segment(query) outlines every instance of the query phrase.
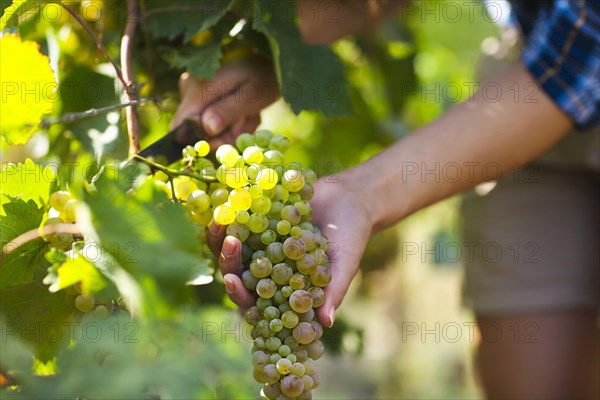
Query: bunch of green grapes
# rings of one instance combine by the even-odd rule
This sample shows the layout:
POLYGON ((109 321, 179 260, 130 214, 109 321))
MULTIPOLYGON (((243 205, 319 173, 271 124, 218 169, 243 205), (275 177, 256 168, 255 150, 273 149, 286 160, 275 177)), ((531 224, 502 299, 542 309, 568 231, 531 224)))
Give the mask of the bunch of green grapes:
MULTIPOLYGON (((76 211, 79 201, 75 199, 69 191, 58 191, 51 194, 49 201, 51 208, 49 215, 54 215, 58 214, 58 216, 47 218, 41 227, 63 223, 76 223, 76 211)), ((74 297, 74 304, 76 309, 82 313, 88 313, 93 312, 94 316, 100 319, 106 318, 112 311, 112 303, 103 304, 99 302, 90 294, 82 293, 81 284, 79 283, 65 288, 66 294, 74 297)), ((53 264, 59 262, 63 257, 63 251, 68 251, 76 240, 72 233, 55 232, 47 235, 42 234, 42 236, 52 247, 50 251, 46 254, 46 259, 53 264)))
POLYGON ((183 149, 183 159, 193 172, 208 176, 212 166, 215 181, 207 183, 183 178, 175 179, 171 185, 159 183, 168 193, 182 200, 196 222, 205 227, 214 222, 227 227, 226 232, 242 241, 243 284, 250 291, 256 293, 257 301, 245 314, 245 320, 252 326, 254 379, 264 385, 262 394, 269 399, 312 399, 311 390, 319 386, 320 380, 314 361, 322 356, 324 347, 320 339, 324 330, 315 317, 315 309, 323 305, 325 298, 324 287, 332 280, 327 254, 328 242, 319 229, 310 222, 312 211, 309 202, 314 193, 313 186, 316 177, 314 171, 297 166, 285 167, 283 154, 289 146, 289 140, 263 129, 253 134, 241 134, 236 141, 236 146, 225 144, 216 149, 216 165, 208 159, 209 147, 208 142, 202 141, 183 149))

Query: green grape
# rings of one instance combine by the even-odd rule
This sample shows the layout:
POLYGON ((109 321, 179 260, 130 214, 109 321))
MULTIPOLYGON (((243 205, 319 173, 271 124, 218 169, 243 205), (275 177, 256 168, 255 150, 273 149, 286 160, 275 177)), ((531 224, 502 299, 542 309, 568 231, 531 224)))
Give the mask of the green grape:
POLYGON ((253 201, 249 191, 243 188, 239 188, 233 190, 229 193, 228 200, 232 208, 236 211, 248 210, 252 204, 253 201))
POLYGON ((283 344, 279 347, 278 352, 278 354, 283 357, 285 357, 291 353, 291 351, 290 347, 284 344, 283 344))
POLYGON ((251 261, 262 257, 266 257, 266 252, 263 250, 257 250, 252 254, 251 261))
POLYGON ((306 246, 302 240, 296 237, 289 237, 284 241, 283 246, 283 251, 286 256, 287 257, 293 260, 298 260, 302 258, 306 253, 306 246))
POLYGON ((309 230, 307 230, 303 229, 300 238, 305 244, 308 251, 312 250, 316 247, 317 243, 315 237, 315 235, 309 230))
POLYGON ((193 190, 187 198, 186 205, 196 212, 201 213, 205 211, 210 207, 211 203, 211 197, 206 193, 202 190, 193 190))
POLYGON ((240 223, 241 224, 247 224, 249 220, 250 215, 249 215, 248 211, 244 210, 241 210, 236 212, 236 222, 240 223))
POLYGON ((316 335, 316 339, 320 339, 322 336, 324 331, 323 330, 323 326, 316 320, 311 320, 313 321, 309 321, 313 327, 313 328, 315 331, 316 335))
POLYGON ((245 312, 244 317, 245 321, 252 326, 256 326, 261 319, 262 317, 261 313, 256 306, 252 306, 245 312))
POLYGON ((109 311, 107 307, 103 305, 99 305, 95 307, 94 312, 94 316, 99 319, 103 319, 109 316, 109 311))
POLYGON ((321 358, 324 352, 324 347, 323 343, 319 340, 318 339, 313 341, 313 342, 306 345, 306 349, 308 356, 314 360, 317 360, 321 358))
POLYGON ((297 362, 297 358, 295 354, 293 353, 292 353, 285 357, 293 363, 297 362))
MULTIPOLYGON (((272 262, 273 263, 278 263, 284 260, 285 259, 285 255, 283 252, 283 244, 279 242, 273 242, 266 247, 266 255, 272 262)), ((262 241, 262 236, 261 239, 262 241)))
POLYGON ((278 220, 273 218, 270 218, 269 221, 268 230, 270 230, 274 232, 276 231, 277 224, 278 220))
POLYGON ((223 144, 217 148, 215 155, 217 160, 222 164, 227 164, 227 160, 231 162, 233 160, 237 161, 237 157, 239 156, 239 153, 235 147, 231 145, 227 144, 223 144))
POLYGON ((308 214, 311 209, 310 205, 307 200, 302 200, 295 203, 294 204, 294 205, 298 210, 300 212, 301 216, 306 215, 308 214))
POLYGON ((305 373, 305 369, 304 365, 300 362, 297 362, 292 365, 292 367, 290 373, 301 378, 305 373))
POLYGON ((278 305, 280 305, 286 302, 286 299, 282 294, 280 290, 278 290, 275 294, 273 298, 274 303, 278 305))
POLYGON ((259 350, 260 351, 255 351, 252 355, 252 362, 253 366, 260 369, 265 367, 265 366, 269 364, 269 356, 266 352, 259 350))
POLYGON ((260 171, 262 171, 265 167, 261 164, 252 164, 246 169, 248 177, 248 178, 251 182, 255 182, 258 175, 260 171))
POLYGON ((204 140, 202 140, 195 143, 194 148, 198 157, 203 157, 207 156, 210 151, 210 146, 208 142, 204 140))
MULTIPOLYGON (((268 278, 262 278, 257 284, 256 291, 258 295, 262 298, 266 298, 268 299, 272 298, 275 294, 277 290, 277 286, 273 280, 268 278)), ((312 298, 311 301, 312 303, 312 298)))
POLYGON ((276 352, 281 345, 282 344, 280 339, 279 338, 275 336, 271 336, 265 341, 267 349, 271 351, 276 352))
POLYGON ((291 398, 295 398, 303 392, 304 388, 304 384, 302 380, 298 377, 294 375, 288 375, 283 378, 280 384, 280 387, 283 394, 291 398))
POLYGON ((261 235, 261 240, 263 244, 268 245, 276 241, 276 234, 274 231, 270 230, 265 230, 261 235))
POLYGON ((293 354, 295 355, 298 362, 302 363, 306 361, 308 357, 308 353, 305 347, 303 346, 299 346, 294 350, 293 354))
POLYGON ((299 226, 293 226, 290 231, 290 235, 294 237, 300 237, 302 234, 302 228, 299 226))
POLYGON ((277 227, 277 232, 281 235, 287 235, 289 232, 290 234, 291 226, 290 221, 282 220, 278 222, 277 227))
POLYGON ((277 184, 273 189, 272 200, 284 203, 288 200, 289 196, 289 192, 285 189, 283 187, 281 184, 277 184))
POLYGON ((75 307, 80 311, 84 313, 87 313, 93 310, 95 304, 95 300, 93 296, 89 295, 81 294, 75 298, 75 307))
POLYGON ((311 282, 314 286, 323 287, 327 286, 330 282, 332 278, 331 275, 330 268, 322 265, 319 265, 310 275, 311 282))
MULTIPOLYGON (((253 260, 252 261, 249 268, 251 272, 255 277, 260 278, 264 278, 270 275, 273 267, 271 262, 268 258, 264 257, 260 257, 253 260)), ((271 295, 267 297, 272 297, 271 295)))
MULTIPOLYGON (((313 388, 313 380, 311 376, 306 373, 306 369, 304 374, 301 379, 303 380, 305 391, 313 388)), ((311 393, 309 392, 302 392, 305 393, 311 393)))
POLYGON ((256 382, 263 384, 267 383, 266 382, 265 378, 264 380, 263 372, 264 368, 262 369, 253 368, 253 376, 256 382))
POLYGON ((278 308, 274 306, 268 306, 263 312, 263 314, 264 318, 270 321, 271 320, 279 318, 280 314, 280 312, 278 308))
POLYGON ((283 327, 281 331, 276 334, 276 336, 280 338, 282 341, 286 339, 288 337, 292 335, 292 330, 288 328, 283 327))
POLYGON ((281 320, 285 328, 293 329, 294 328, 298 325, 299 321, 299 317, 298 316, 294 311, 290 310, 285 312, 281 315, 281 320))
POLYGON ((292 369, 292 365, 291 361, 285 358, 281 358, 276 364, 276 367, 278 371, 281 375, 286 375, 290 373, 292 369))
POLYGON ((272 384, 278 382, 280 378, 280 374, 278 372, 274 364, 269 364, 264 367, 264 368, 262 372, 263 379, 265 380, 265 383, 272 384))
POLYGON ((313 300, 313 308, 317 308, 323 305, 325 301, 325 294, 322 288, 317 286, 314 286, 310 288, 309 287, 308 291, 311 296, 313 300))
POLYGON ((274 134, 270 131, 265 129, 260 129, 255 132, 254 137, 256 145, 266 148, 269 146, 270 141, 274 134))
POLYGON ((282 358, 278 353, 274 353, 270 355, 270 360, 271 364, 276 364, 278 360, 280 360, 282 358))
POLYGON ((173 180, 176 195, 178 199, 186 200, 193 191, 198 190, 198 188, 195 182, 189 179, 185 179, 182 177, 178 177, 173 180))
POLYGON ((51 207, 60 212, 64 211, 64 208, 67 202, 72 199, 72 197, 70 193, 66 191, 59 191, 52 193, 52 194, 49 199, 49 204, 50 202, 51 207))
POLYGON ((193 146, 187 145, 182 151, 182 158, 185 159, 191 159, 195 158, 197 153, 196 152, 193 146))
POLYGON ((260 197, 263 196, 263 190, 260 186, 256 185, 251 185, 248 190, 253 200, 260 197))
POLYGON ((284 153, 288 150, 290 146, 290 142, 288 138, 284 136, 280 135, 276 135, 271 138, 271 139, 268 146, 270 149, 277 150, 282 153, 284 153))
POLYGON ((277 400, 278 396, 282 393, 279 386, 279 382, 274 384, 267 384, 263 387, 262 391, 262 395, 268 399, 271 400, 277 400))
POLYGON ((245 162, 249 164, 260 164, 262 163, 264 158, 263 154, 263 150, 260 147, 256 146, 250 146, 246 148, 245 148, 243 152, 243 157, 245 162))
POLYGON ((313 399, 312 394, 312 392, 305 387, 304 391, 299 395, 296 398, 296 400, 311 400, 313 399))
POLYGON ((312 298, 308 292, 304 290, 295 290, 289 298, 289 303, 292 309, 293 310, 298 313, 304 313, 311 309, 313 305, 312 298))
POLYGON ((293 273, 292 269, 288 265, 284 263, 279 263, 274 266, 271 274, 271 278, 276 284, 281 285, 285 285, 290 279, 293 273))
POLYGON ((272 305, 273 304, 271 299, 262 298, 258 298, 256 302, 256 304, 257 308, 261 311, 264 311, 266 308, 267 307, 272 305))
POLYGON ((61 219, 65 222, 76 222, 76 209, 78 206, 80 202, 77 200, 73 199, 67 201, 64 206, 64 211, 59 215, 61 215, 61 219))
POLYGON ((315 313, 313 308, 312 308, 307 311, 307 312, 299 314, 300 321, 303 322, 308 322, 310 323, 315 317, 315 313))
POLYGON ((256 286, 259 280, 258 278, 254 277, 254 275, 248 270, 247 270, 242 273, 242 277, 241 279, 243 284, 246 289, 252 291, 256 290, 256 286))
POLYGON ((251 200, 251 206, 250 208, 253 213, 258 214, 266 214, 270 211, 271 207, 271 201, 269 197, 263 195, 261 197, 254 199, 251 200))
POLYGON ((312 254, 314 258, 317 265, 324 265, 327 261, 328 259, 325 251, 324 250, 319 248, 320 249, 315 249, 312 254))
POLYGON ((297 192, 301 190, 305 183, 305 179, 301 172, 297 170, 291 169, 285 172, 282 177, 282 186, 290 192, 297 192))
POLYGON ((284 340, 284 344, 288 346, 292 351, 298 348, 299 347, 299 343, 292 337, 294 336, 290 336, 285 339, 284 340))
POLYGON ((263 164, 264 164, 272 168, 276 167, 282 164, 283 164, 284 158, 282 153, 277 150, 269 150, 264 153, 264 160, 263 164))
POLYGON ((229 193, 226 189, 220 188, 215 190, 210 194, 210 201, 212 206, 215 207, 224 203, 228 200, 229 193))
POLYGON ((216 223, 220 225, 229 225, 235 221, 235 211, 229 206, 225 204, 221 204, 215 208, 213 213, 213 217, 216 223))
POLYGON ((252 134, 248 133, 243 133, 237 137, 236 140, 236 147, 242 152, 247 148, 254 145, 254 137, 252 134))
POLYGON ((225 176, 225 183, 230 187, 234 189, 240 188, 244 186, 248 183, 248 177, 245 168, 236 167, 227 170, 225 176))
POLYGON ((305 255, 296 262, 296 266, 299 272, 305 275, 309 275, 311 273, 315 270, 317 265, 316 264, 314 257, 310 253, 306 253, 305 255))
POLYGON ((225 183, 225 180, 227 171, 225 167, 225 166, 222 165, 218 167, 215 173, 215 176, 220 183, 225 183))
POLYGON ((291 205, 287 205, 282 208, 281 213, 281 219, 290 222, 291 225, 296 225, 300 222, 301 216, 301 215, 299 211, 295 206, 291 205))
POLYGON ((290 297, 294 290, 288 285, 284 285, 281 290, 284 297, 290 297))
MULTIPOLYGON (((281 202, 277 201, 273 201, 272 200, 270 209, 267 214, 267 215, 270 219, 273 218, 280 218, 281 212, 284 206, 281 202)), ((280 221, 276 220, 275 220, 276 225, 280 221)))
POLYGON ((258 173, 256 177, 256 182, 258 186, 260 186, 263 190, 267 189, 271 189, 275 187, 278 181, 278 175, 276 171, 270 168, 265 168, 258 173))
MULTIPOLYGON (((245 243, 254 251, 261 250, 265 248, 265 246, 262 242, 261 240, 260 233, 251 233, 245 243)), ((249 228, 249 230, 251 226, 250 221, 250 219, 248 224, 246 224, 249 228)))
POLYGON ((263 214, 252 214, 249 218, 247 225, 250 231, 254 233, 261 233, 267 229, 269 224, 269 219, 263 214))
MULTIPOLYGON (((298 203, 302 201, 302 197, 300 197, 300 193, 290 193, 290 195, 288 198, 288 203, 293 204, 294 204, 298 203)), ((310 210, 309 212, 305 215, 309 215, 310 214, 310 210)), ((302 215, 301 213, 300 215, 302 215)))
POLYGON ((305 345, 310 343, 315 340, 316 334, 311 324, 307 322, 301 322, 293 329, 292 334, 295 340, 299 343, 305 345))
MULTIPOLYGON (((265 320, 260 320, 257 324, 256 329, 258 336, 266 339, 270 337, 272 335, 272 331, 270 329, 269 322, 265 320)), ((265 347, 266 345, 266 340, 265 342, 265 347)))
POLYGON ((269 324, 270 325, 270 329, 274 332, 280 332, 284 328, 282 323, 280 319, 276 318, 276 319, 271 320, 269 324))
POLYGON ((306 285, 307 281, 305 276, 303 274, 299 273, 295 273, 290 277, 289 282, 289 286, 295 291, 303 289, 306 285))
POLYGON ((257 337, 254 339, 253 346, 253 347, 257 349, 258 350, 265 350, 266 348, 265 339, 262 337, 257 337))

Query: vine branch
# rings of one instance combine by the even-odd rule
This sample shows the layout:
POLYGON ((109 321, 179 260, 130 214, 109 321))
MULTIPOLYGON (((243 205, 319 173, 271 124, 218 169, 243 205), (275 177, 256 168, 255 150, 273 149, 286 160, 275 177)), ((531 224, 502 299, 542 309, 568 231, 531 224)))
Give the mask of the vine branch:
POLYGON ((61 223, 57 224, 46 225, 42 227, 32 229, 20 235, 3 246, 2 251, 2 256, 7 255, 13 252, 21 246, 35 239, 57 233, 69 234, 81 236, 81 233, 77 225, 70 223, 61 223))
POLYGON ((117 76, 125 88, 127 88, 127 84, 125 79, 119 66, 110 55, 100 39, 92 30, 86 22, 71 8, 67 5, 61 2, 57 3, 64 8, 86 31, 92 38, 95 42, 98 48, 112 65, 115 70, 117 76))
POLYGON ((155 102, 161 100, 157 98, 145 98, 137 100, 113 105, 101 108, 94 108, 81 112, 68 113, 57 117, 42 119, 39 125, 39 127, 43 129, 57 123, 69 123, 78 121, 86 118, 93 117, 108 112, 131 106, 136 106, 144 104, 148 102, 155 102))
POLYGON ((131 157, 137 160, 146 164, 152 168, 160 171, 164 173, 170 177, 177 176, 185 176, 193 178, 200 181, 207 182, 212 182, 216 180, 214 177, 201 175, 186 171, 174 170, 152 161, 136 154, 131 157))
MULTIPOLYGON (((132 102, 138 100, 138 95, 134 80, 132 61, 132 46, 136 28, 139 17, 139 12, 136 0, 128 0, 128 17, 124 33, 121 42, 121 66, 124 72, 124 78, 126 82, 124 87, 129 101, 132 102)), ((126 113, 129 141, 129 156, 139 153, 140 149, 139 139, 140 133, 139 120, 137 110, 135 106, 127 106, 126 113)))

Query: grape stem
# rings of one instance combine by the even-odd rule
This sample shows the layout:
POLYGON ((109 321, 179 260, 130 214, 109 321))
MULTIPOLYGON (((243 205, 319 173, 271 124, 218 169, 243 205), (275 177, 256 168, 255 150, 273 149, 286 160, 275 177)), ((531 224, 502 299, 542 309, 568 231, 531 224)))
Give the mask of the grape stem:
POLYGON ((2 251, 2 255, 7 255, 13 252, 20 247, 25 244, 40 237, 58 233, 69 234, 75 235, 82 238, 81 232, 75 224, 69 223, 61 223, 57 224, 46 225, 42 227, 32 229, 20 235, 3 246, 2 251))
POLYGON ((207 182, 215 182, 216 178, 208 176, 204 176, 187 171, 180 171, 171 169, 164 166, 160 164, 154 162, 137 154, 132 156, 132 159, 136 159, 146 164, 152 168, 160 171, 164 173, 170 177, 181 176, 185 176, 193 178, 200 181, 207 182))

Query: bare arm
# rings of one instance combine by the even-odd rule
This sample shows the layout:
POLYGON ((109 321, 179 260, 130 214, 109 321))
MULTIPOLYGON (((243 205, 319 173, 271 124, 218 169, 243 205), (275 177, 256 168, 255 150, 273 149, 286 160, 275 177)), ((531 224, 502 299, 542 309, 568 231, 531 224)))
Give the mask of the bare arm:
POLYGON ((311 44, 328 44, 348 35, 364 33, 392 15, 406 0, 338 0, 330 1, 308 0, 297 0, 300 18, 300 30, 305 42, 311 44))

